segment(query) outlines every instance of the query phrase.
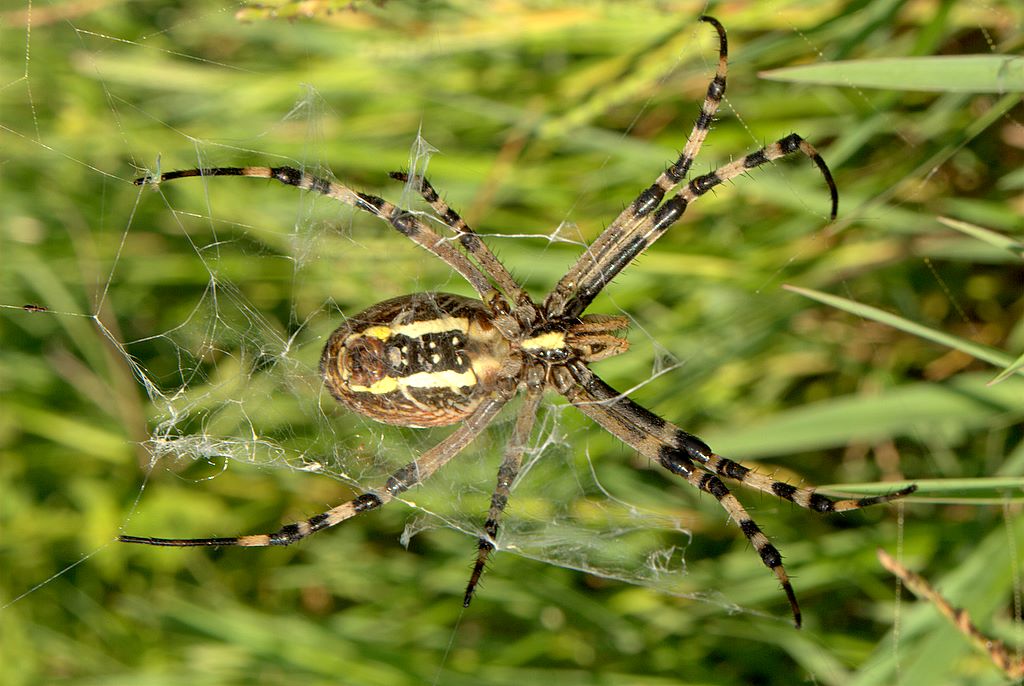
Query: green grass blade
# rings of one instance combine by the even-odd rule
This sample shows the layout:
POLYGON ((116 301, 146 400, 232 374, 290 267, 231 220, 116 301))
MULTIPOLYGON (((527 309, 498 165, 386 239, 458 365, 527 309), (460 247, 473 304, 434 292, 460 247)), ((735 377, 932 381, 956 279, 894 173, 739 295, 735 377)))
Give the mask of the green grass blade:
POLYGON ((819 291, 785 284, 785 289, 861 317, 875 321, 939 344, 965 353, 994 365, 1002 367, 1010 367, 1013 363, 1012 358, 1007 354, 988 346, 969 341, 916 323, 889 312, 844 298, 819 291))
POLYGON ((1006 55, 966 55, 872 59, 829 62, 765 71, 760 73, 763 79, 864 88, 944 92, 1003 93, 1024 91, 1024 58, 1006 55))
POLYGON ((821 485, 818 490, 838 494, 872 494, 883 493, 913 484, 918 485, 918 490, 909 498, 916 502, 952 504, 979 505, 983 504, 998 505, 1024 503, 1024 477, 1014 476, 1004 477, 984 477, 929 479, 916 479, 903 482, 866 482, 854 484, 841 484, 821 485))
POLYGON ((744 458, 789 455, 812 450, 841 447, 857 442, 868 443, 900 437, 927 435, 956 442, 957 438, 981 427, 999 425, 1024 418, 1024 405, 1019 401, 1024 395, 1024 380, 1015 377, 996 387, 990 386, 984 373, 960 375, 942 383, 925 382, 904 384, 870 395, 858 394, 818 402, 795 408, 741 428, 731 427, 727 430, 704 432, 703 437, 720 452, 734 458, 744 458))
POLYGON ((1020 258, 1024 259, 1024 243, 1007 237, 990 229, 966 222, 946 217, 938 217, 938 221, 948 227, 959 231, 999 249, 1009 252, 1020 258))
POLYGON ((1023 354, 1018 358, 995 377, 989 384, 992 385, 1003 382, 1007 378, 1016 373, 1020 373, 1023 368, 1024 370, 1024 354, 1023 354))

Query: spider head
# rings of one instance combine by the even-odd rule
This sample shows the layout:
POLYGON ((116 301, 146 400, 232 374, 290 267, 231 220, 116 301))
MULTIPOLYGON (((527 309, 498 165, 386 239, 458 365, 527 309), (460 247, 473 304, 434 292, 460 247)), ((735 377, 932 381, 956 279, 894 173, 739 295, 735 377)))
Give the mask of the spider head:
POLYGON ((550 322, 536 329, 522 339, 520 346, 525 354, 546 363, 562 363, 574 358, 588 363, 623 353, 628 349, 628 341, 617 334, 628 326, 628 318, 620 316, 596 315, 586 315, 568 322, 550 322))

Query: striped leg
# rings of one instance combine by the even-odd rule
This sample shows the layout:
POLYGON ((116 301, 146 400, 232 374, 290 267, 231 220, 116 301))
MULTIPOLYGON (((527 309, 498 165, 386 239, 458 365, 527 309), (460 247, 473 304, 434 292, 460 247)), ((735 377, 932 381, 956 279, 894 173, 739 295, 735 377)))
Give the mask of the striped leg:
POLYGON ((714 17, 702 16, 699 21, 711 24, 719 35, 719 59, 716 74, 708 87, 702 107, 684 148, 677 161, 665 169, 655 182, 635 199, 594 242, 567 273, 548 297, 547 306, 552 314, 570 313, 577 316, 590 303, 575 303, 577 311, 563 309, 583 275, 622 251, 635 227, 660 204, 665 195, 684 179, 708 134, 712 122, 726 91, 728 59, 728 43, 724 27, 714 17))
POLYGON ((796 627, 801 626, 801 614, 796 597, 778 550, 768 539, 741 504, 716 475, 702 471, 690 456, 691 451, 704 444, 691 435, 692 442, 682 449, 665 444, 622 411, 620 404, 595 395, 591 391, 596 382, 611 390, 583 365, 579 363, 557 380, 559 391, 575 406, 608 431, 640 453, 681 477, 698 489, 712 494, 739 527, 759 555, 764 565, 775 574, 788 598, 796 627))
POLYGON ((587 392, 601 403, 613 409, 647 434, 656 438, 665 450, 684 453, 690 460, 706 471, 734 480, 754 489, 774 495, 809 510, 821 513, 843 512, 889 502, 906 496, 916 491, 917 487, 912 485, 885 494, 854 499, 834 499, 820 494, 813 488, 798 487, 755 472, 739 463, 716 454, 704 442, 615 391, 585 366, 578 374, 587 392))
POLYGON ((497 393, 486 401, 461 425, 436 446, 392 474, 382 489, 363 494, 334 508, 303 521, 286 525, 274 533, 219 538, 171 539, 122 535, 117 538, 121 542, 170 547, 224 546, 259 547, 289 545, 319 531, 336 525, 359 514, 381 507, 427 479, 437 470, 457 455, 484 430, 508 401, 510 396, 497 393))
POLYGON ((757 490, 772 494, 806 509, 822 513, 843 512, 885 503, 908 496, 917 490, 917 486, 913 484, 881 495, 850 499, 834 499, 817 493, 815 488, 798 487, 755 472, 734 461, 712 453, 707 459, 706 468, 710 471, 737 481, 757 490))
POLYGON ((574 294, 565 305, 565 312, 578 314, 583 311, 603 288, 682 217, 689 204, 716 186, 767 163, 798 152, 805 154, 820 169, 831 194, 831 219, 835 219, 838 208, 838 192, 830 171, 816 149, 801 137, 794 133, 740 159, 693 179, 659 208, 630 229, 619 242, 621 249, 587 265, 589 269, 579 277, 574 294))
MULTIPOLYGON (((412 187, 431 205, 438 217, 458 235, 460 243, 477 261, 498 286, 518 307, 528 308, 532 314, 527 314, 530 320, 535 319, 536 313, 532 300, 522 287, 515 280, 502 263, 464 219, 444 201, 425 177, 413 177, 419 182, 412 187)), ((411 180, 406 172, 390 172, 389 177, 407 183, 411 180)))
POLYGON ((516 423, 506 448, 504 458, 499 468, 496 488, 492 495, 490 507, 484 529, 486 536, 479 539, 477 558, 464 595, 464 608, 469 606, 490 554, 494 550, 500 519, 510 496, 511 487, 518 474, 527 445, 536 419, 538 407, 543 394, 543 390, 531 390, 527 395, 518 413, 516 423))
POLYGON ((291 167, 217 167, 215 168, 182 170, 164 173, 158 178, 145 177, 135 180, 135 185, 155 185, 163 182, 186 177, 235 176, 273 179, 287 185, 318 193, 382 218, 400 233, 438 257, 466 279, 483 299, 493 292, 493 287, 483 273, 447 241, 420 221, 415 216, 376 196, 357 192, 335 181, 313 175, 291 167))
POLYGON ((785 571, 781 564, 781 556, 717 476, 726 477, 792 502, 807 509, 822 513, 847 511, 887 502, 904 497, 916 491, 916 484, 886 494, 856 499, 833 499, 819 494, 812 488, 801 488, 758 474, 736 462, 715 454, 704 442, 663 419, 614 390, 583 364, 572 365, 571 378, 559 380, 559 389, 575 406, 639 452, 679 475, 698 488, 713 494, 738 524, 764 562, 778 577, 790 600, 798 627, 800 622, 799 610, 785 571))
POLYGON ((793 133, 757 151, 707 174, 693 178, 676 196, 687 202, 692 202, 712 188, 745 173, 749 170, 797 152, 803 153, 816 165, 823 176, 830 191, 831 203, 830 220, 835 220, 838 210, 838 191, 829 169, 821 156, 813 146, 797 134, 793 133))

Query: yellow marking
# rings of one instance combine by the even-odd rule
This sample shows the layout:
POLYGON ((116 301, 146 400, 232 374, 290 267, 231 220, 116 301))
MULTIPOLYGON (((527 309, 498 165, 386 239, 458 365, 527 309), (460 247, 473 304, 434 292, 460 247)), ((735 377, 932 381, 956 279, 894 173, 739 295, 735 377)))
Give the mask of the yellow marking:
MULTIPOLYGON (((459 373, 450 370, 437 372, 422 372, 403 377, 384 377, 367 386, 348 383, 348 388, 355 393, 365 393, 380 395, 391 393, 404 388, 459 388, 476 385, 478 377, 471 371, 459 373)), ((440 317, 391 327, 382 325, 371 326, 358 333, 351 334, 345 341, 346 346, 359 337, 368 337, 386 341, 394 336, 402 335, 415 339, 431 333, 441 333, 456 330, 468 336, 470 321, 467 317, 440 317)), ((398 360, 393 359, 399 355, 392 351, 389 361, 395 367, 397 362, 407 363, 410 348, 406 345, 402 347, 403 356, 398 360)), ((347 383, 353 376, 341 361, 343 357, 339 356, 338 365, 341 377, 347 383)), ((431 357, 434 364, 439 363, 442 357, 436 354, 431 357)), ((436 349, 438 345, 432 341, 429 348, 436 349)))
POLYGON ((366 329, 360 334, 355 334, 358 335, 373 337, 382 340, 388 340, 391 336, 393 332, 391 328, 386 326, 371 326, 366 329))
POLYGON ((528 350, 546 350, 561 349, 566 347, 565 338, 565 334, 561 332, 551 331, 522 341, 522 348, 528 350))
POLYGON ((350 389, 355 392, 369 393, 377 395, 389 393, 395 391, 399 385, 397 378, 388 376, 381 379, 368 386, 350 385, 350 389))
POLYGON ((347 383, 351 375, 350 371, 344 363, 345 354, 339 354, 335 360, 335 367, 342 380, 347 383))
POLYGON ((390 393, 400 389, 409 388, 447 388, 454 389, 472 386, 476 385, 477 378, 473 371, 457 372, 450 370, 438 372, 421 372, 403 377, 385 377, 369 386, 350 385, 352 392, 367 393, 378 395, 390 393))
POLYGON ((405 387, 424 388, 458 388, 476 385, 476 376, 472 371, 460 372, 446 370, 439 372, 420 372, 400 379, 401 385, 405 387))
POLYGON ((484 383, 487 383, 495 377, 500 370, 502 365, 502 360, 491 354, 480 353, 471 358, 470 362, 473 372, 477 379, 482 379, 484 383))
POLYGON ((396 334, 405 335, 411 338, 417 338, 430 333, 440 333, 455 330, 467 333, 469 326, 469 318, 461 317, 440 317, 433 319, 417 321, 395 327, 391 330, 396 334))

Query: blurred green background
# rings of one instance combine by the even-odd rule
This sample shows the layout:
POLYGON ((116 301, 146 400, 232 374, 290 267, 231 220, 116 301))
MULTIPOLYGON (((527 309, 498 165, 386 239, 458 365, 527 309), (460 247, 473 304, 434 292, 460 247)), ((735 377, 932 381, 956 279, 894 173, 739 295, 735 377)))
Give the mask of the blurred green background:
POLYGON ((912 599, 875 561, 877 546, 899 554, 996 637, 1023 646, 1020 564, 1024 551, 1024 381, 1018 372, 990 384, 1024 349, 1024 119, 1018 62, 969 78, 935 61, 923 66, 944 88, 919 92, 912 73, 888 68, 882 89, 868 88, 843 60, 942 55, 1020 55, 1024 10, 1018 2, 468 2, 137 3, 80 0, 7 4, 0 11, 0 332, 0 570, 0 684, 590 684, 1002 684, 1007 680, 931 608, 912 599), (734 489, 784 554, 804 611, 805 629, 794 632, 778 585, 718 505, 644 461, 551 398, 530 454, 531 469, 513 494, 506 533, 472 608, 462 611, 461 597, 508 424, 507 417, 428 486, 395 505, 284 550, 164 550, 117 545, 116 534, 206 536, 268 531, 336 504, 443 437, 445 431, 387 430, 342 412, 320 389, 315 367, 324 338, 342 318, 386 297, 427 289, 469 292, 445 266, 370 218, 291 189, 252 179, 182 180, 153 191, 130 183, 146 172, 209 165, 289 164, 335 175, 347 184, 422 208, 385 174, 408 166, 418 132, 434 149, 428 176, 538 298, 683 145, 716 62, 714 33, 695 19, 705 11, 723 21, 732 42, 728 97, 694 171, 703 172, 795 130, 818 146, 841 189, 840 219, 827 224, 828 195, 819 174, 803 159, 765 167, 710 194, 599 298, 590 311, 630 315, 632 352, 596 366, 609 382, 727 455, 789 480, 873 493, 913 479, 922 489, 904 504, 825 518, 742 488, 734 489), (823 291, 920 324, 915 333, 784 290, 783 283, 823 291), (764 71, 801 65, 829 65, 824 84, 759 79, 764 71))

